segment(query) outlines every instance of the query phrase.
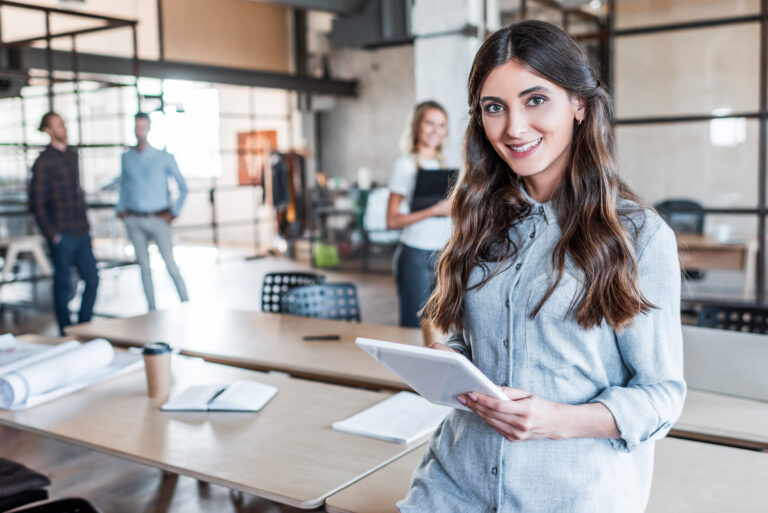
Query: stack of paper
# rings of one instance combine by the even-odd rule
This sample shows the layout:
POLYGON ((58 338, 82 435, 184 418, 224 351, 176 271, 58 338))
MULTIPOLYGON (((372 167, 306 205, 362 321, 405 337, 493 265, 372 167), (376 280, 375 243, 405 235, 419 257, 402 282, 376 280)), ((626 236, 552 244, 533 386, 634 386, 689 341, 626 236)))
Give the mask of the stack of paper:
POLYGON ((438 405, 431 403, 419 395, 408 392, 401 392, 349 418, 332 424, 333 429, 359 435, 371 437, 396 442, 407 443, 428 435, 438 427, 452 408, 438 405))
POLYGON ((201 385, 189 387, 160 407, 164 411, 244 411, 253 412, 261 410, 277 393, 278 389, 274 386, 249 380, 238 380, 228 386, 222 385, 201 385))
POLYGON ((17 340, 11 335, 0 336, 0 408, 17 410, 35 406, 80 389, 109 377, 139 368, 143 363, 141 356, 127 353, 115 353, 110 343, 103 339, 99 339, 83 344, 76 341, 68 341, 55 346, 25 343, 17 340))

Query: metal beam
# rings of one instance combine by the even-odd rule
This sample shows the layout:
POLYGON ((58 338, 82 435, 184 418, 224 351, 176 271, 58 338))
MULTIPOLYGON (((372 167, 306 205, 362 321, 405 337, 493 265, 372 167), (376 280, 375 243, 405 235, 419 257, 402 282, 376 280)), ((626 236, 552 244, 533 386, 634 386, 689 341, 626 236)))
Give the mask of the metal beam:
MULTIPOLYGON (((85 28, 81 29, 58 33, 54 33, 50 35, 50 39, 68 37, 102 31, 111 29, 123 25, 111 24, 101 26, 85 28)), ((3 43, 5 46, 16 47, 27 46, 34 42, 45 40, 48 38, 44 35, 35 37, 18 40, 10 41, 3 43)))
MULTIPOLYGON (((210 82, 237 85, 279 89, 330 95, 352 97, 356 96, 358 82, 354 80, 323 79, 311 77, 302 77, 292 74, 167 61, 140 60, 139 64, 142 77, 210 82)), ((134 75, 134 60, 129 58, 80 53, 79 58, 79 72, 130 76, 134 75)), ((46 49, 30 48, 20 49, 22 69, 36 68, 46 69, 46 49)), ((73 71, 70 52, 52 50, 53 69, 57 71, 73 71)))
POLYGON ((344 15, 348 15, 361 12, 369 2, 369 0, 250 0, 261 3, 270 3, 301 10, 312 10, 329 12, 344 15))
POLYGON ((760 119, 762 115, 760 112, 736 112, 725 115, 706 114, 698 115, 663 116, 628 118, 620 118, 615 121, 619 125, 636 125, 659 124, 697 122, 709 121, 717 119, 737 118, 760 119))
MULTIPOLYGON (((738 24, 759 23, 762 19, 760 15, 747 15, 740 16, 684 22, 618 29, 613 32, 615 37, 635 36, 683 30, 692 30, 725 26, 738 24)), ((602 30, 594 32, 580 34, 573 36, 576 41, 580 40, 603 39, 610 37, 607 31, 602 30)))
POLYGON ((108 16, 93 14, 82 11, 57 8, 39 5, 33 5, 14 1, 0 0, 0 7, 4 6, 45 12, 49 13, 75 16, 76 17, 94 19, 112 22, 122 25, 134 25, 138 23, 136 20, 112 17, 108 16))

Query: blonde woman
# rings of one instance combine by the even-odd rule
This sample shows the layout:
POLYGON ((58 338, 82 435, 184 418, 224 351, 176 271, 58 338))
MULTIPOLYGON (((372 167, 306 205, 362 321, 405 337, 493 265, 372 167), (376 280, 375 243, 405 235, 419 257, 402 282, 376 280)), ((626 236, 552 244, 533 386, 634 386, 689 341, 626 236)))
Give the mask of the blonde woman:
POLYGON ((408 137, 408 154, 402 156, 396 160, 389 185, 390 193, 387 211, 387 228, 392 229, 402 229, 401 240, 394 257, 394 270, 400 304, 400 326, 420 327, 419 311, 423 308, 435 285, 435 268, 439 252, 450 238, 451 228, 447 201, 442 201, 428 208, 411 212, 410 207, 418 171, 444 168, 441 152, 442 146, 447 134, 447 112, 438 102, 425 101, 415 107, 408 137))

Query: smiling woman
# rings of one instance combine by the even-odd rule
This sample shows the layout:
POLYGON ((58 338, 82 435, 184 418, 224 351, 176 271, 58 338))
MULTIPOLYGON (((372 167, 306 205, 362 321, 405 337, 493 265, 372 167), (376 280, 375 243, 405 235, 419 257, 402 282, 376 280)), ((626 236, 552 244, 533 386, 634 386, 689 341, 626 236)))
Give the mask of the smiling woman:
POLYGON ((389 186, 390 192, 387 209, 387 228, 392 229, 404 229, 394 259, 394 269, 400 305, 400 326, 419 327, 421 323, 419 315, 435 285, 435 270, 437 255, 445 245, 451 232, 451 223, 447 216, 448 212, 447 200, 443 200, 429 207, 418 210, 411 208, 418 170, 438 170, 443 167, 442 146, 447 134, 447 115, 445 109, 436 101, 423 101, 415 107, 407 134, 408 154, 400 157, 395 163, 389 186))
POLYGON ((584 101, 581 97, 569 95, 567 91, 533 73, 518 61, 510 61, 493 69, 486 80, 481 92, 482 119, 486 135, 499 156, 504 160, 516 175, 525 179, 531 196, 538 201, 546 201, 568 163, 575 119, 580 124, 584 117, 584 101))
POLYGON ((471 118, 465 137, 466 170, 449 198, 454 231, 440 258, 437 286, 426 307, 428 319, 440 329, 454 333, 446 343, 432 348, 463 353, 507 395, 509 402, 474 393, 457 398, 472 411, 452 411, 435 434, 399 511, 625 512, 644 512, 650 487, 654 441, 664 436, 680 413, 686 389, 682 371, 682 342, 679 310, 680 274, 675 237, 660 217, 622 182, 615 167, 610 99, 575 42, 559 28, 541 21, 525 21, 496 32, 486 40, 475 57, 467 88, 471 118))

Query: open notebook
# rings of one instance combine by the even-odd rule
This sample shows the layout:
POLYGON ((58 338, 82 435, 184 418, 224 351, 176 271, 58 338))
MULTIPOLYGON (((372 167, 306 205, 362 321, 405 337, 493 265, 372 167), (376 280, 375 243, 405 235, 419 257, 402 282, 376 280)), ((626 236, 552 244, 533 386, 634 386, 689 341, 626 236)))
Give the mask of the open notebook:
POLYGON ((434 404, 416 394, 409 392, 401 392, 359 413, 341 421, 332 424, 333 429, 359 435, 402 443, 408 443, 428 435, 438 427, 452 408, 434 404))
POLYGON ((0 408, 18 410, 32 407, 73 392, 111 377, 141 368, 143 361, 141 356, 124 352, 115 352, 109 342, 103 339, 98 339, 82 344, 76 341, 68 341, 56 345, 36 344, 23 342, 10 335, 2 335, 0 339, 0 408))
POLYGON ((161 406, 161 410, 166 411, 236 411, 253 412, 261 410, 277 393, 278 389, 271 385, 249 380, 238 380, 228 386, 219 384, 190 386, 161 406))

